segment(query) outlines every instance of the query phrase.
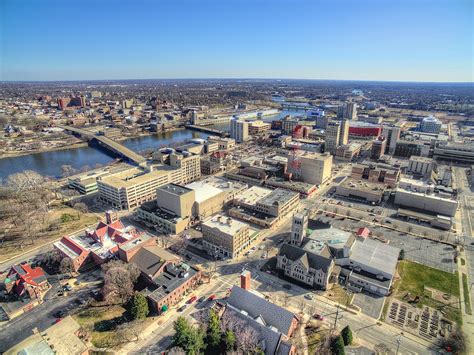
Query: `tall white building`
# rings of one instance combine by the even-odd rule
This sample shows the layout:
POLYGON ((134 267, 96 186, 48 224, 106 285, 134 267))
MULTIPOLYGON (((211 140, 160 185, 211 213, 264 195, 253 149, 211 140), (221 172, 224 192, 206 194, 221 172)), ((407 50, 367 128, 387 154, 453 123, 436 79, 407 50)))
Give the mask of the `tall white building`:
POLYGON ((423 118, 419 126, 420 130, 421 131, 427 133, 434 133, 438 134, 440 132, 442 124, 438 119, 431 115, 430 116, 423 118))
POLYGON ((356 103, 350 102, 348 102, 338 107, 337 116, 340 119, 346 119, 353 120, 357 119, 357 108, 356 103))
POLYGON ((343 119, 341 122, 341 127, 340 134, 338 142, 338 146, 340 146, 348 144, 349 130, 349 122, 347 119, 343 119))
POLYGON ((241 143, 247 141, 249 137, 249 123, 243 120, 238 119, 234 117, 231 121, 230 133, 231 137, 231 138, 235 139, 236 142, 241 143))

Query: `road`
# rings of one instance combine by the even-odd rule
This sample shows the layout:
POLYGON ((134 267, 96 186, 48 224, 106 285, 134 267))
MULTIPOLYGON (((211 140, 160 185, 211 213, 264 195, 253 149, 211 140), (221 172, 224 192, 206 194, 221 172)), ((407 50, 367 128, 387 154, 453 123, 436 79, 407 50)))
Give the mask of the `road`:
MULTIPOLYGON (((460 167, 453 167, 456 186, 461 192, 459 195, 460 199, 460 203, 462 223, 463 233, 465 237, 464 244, 464 254, 466 261, 465 269, 468 281, 467 286, 469 290, 471 306, 473 305, 473 295, 472 288, 474 281, 474 240, 472 232, 472 225, 471 221, 473 210, 472 205, 470 201, 474 200, 474 195, 471 189, 466 173, 466 168, 460 167)), ((471 315, 463 314, 464 324, 463 328, 470 342, 469 341, 470 350, 474 352, 474 317, 471 315)))
POLYGON ((55 322, 57 318, 55 314, 59 311, 78 309, 79 307, 76 301, 81 298, 85 299, 93 289, 98 287, 94 285, 89 285, 71 292, 66 296, 57 296, 56 293, 57 288, 53 287, 53 289, 47 293, 47 299, 41 304, 29 311, 9 321, 4 324, 0 325, 0 354, 14 345, 22 341, 33 334, 33 329, 37 327, 39 331, 43 331, 49 327, 55 322))

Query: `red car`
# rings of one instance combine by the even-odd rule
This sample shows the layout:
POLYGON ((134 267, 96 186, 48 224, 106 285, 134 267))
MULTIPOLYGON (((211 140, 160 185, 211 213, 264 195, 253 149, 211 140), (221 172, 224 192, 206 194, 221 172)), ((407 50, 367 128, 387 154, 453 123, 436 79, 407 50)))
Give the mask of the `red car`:
POLYGON ((190 304, 194 302, 195 300, 196 302, 197 296, 193 295, 195 296, 193 296, 189 299, 187 303, 190 304))
POLYGON ((314 317, 315 318, 318 320, 323 321, 326 319, 321 315, 317 314, 315 314, 314 317))
POLYGON ((211 301, 215 299, 216 299, 216 295, 214 294, 213 294, 209 296, 208 300, 211 301))

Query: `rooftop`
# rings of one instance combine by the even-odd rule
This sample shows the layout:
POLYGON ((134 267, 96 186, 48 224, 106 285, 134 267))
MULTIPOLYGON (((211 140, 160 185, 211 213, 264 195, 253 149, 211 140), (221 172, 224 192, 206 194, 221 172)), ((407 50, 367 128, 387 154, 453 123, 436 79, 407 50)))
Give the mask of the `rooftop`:
POLYGON ((385 185, 378 183, 369 182, 368 180, 358 180, 351 178, 347 178, 341 182, 339 186, 346 188, 355 189, 365 191, 369 191, 373 192, 382 193, 385 191, 386 187, 385 185))
POLYGON ((157 205, 156 201, 149 201, 144 203, 138 208, 146 212, 153 214, 162 219, 168 220, 169 221, 175 224, 182 220, 183 219, 174 213, 174 212, 166 210, 162 208, 157 205))
MULTIPOLYGON (((353 238, 353 234, 331 226, 330 228, 315 229, 309 236, 308 239, 326 244, 332 248, 338 248, 336 249, 343 248, 353 238)), ((306 250, 306 244, 305 247, 306 250)))
POLYGON ((255 319, 259 317, 262 317, 266 325, 275 327, 280 332, 287 335, 292 325, 292 321, 296 316, 291 312, 266 300, 250 291, 245 290, 237 286, 233 286, 229 297, 226 302, 238 310, 245 311, 247 315, 255 319))
POLYGON ((257 186, 253 186, 248 189, 234 198, 238 202, 236 203, 241 203, 249 205, 256 205, 257 202, 271 193, 272 193, 272 190, 265 188, 257 186))
POLYGON ((175 266, 170 265, 166 266, 165 271, 153 279, 154 285, 147 288, 146 292, 148 297, 158 302, 197 274, 198 270, 192 267, 185 263, 180 264, 175 266))
POLYGON ((353 246, 350 259, 358 263, 365 265, 393 276, 397 265, 400 249, 372 239, 366 239, 362 241, 356 240, 353 246))
POLYGON ((158 187, 158 189, 172 193, 179 196, 187 193, 192 191, 192 190, 184 186, 179 185, 172 183, 170 184, 169 184, 158 187))
POLYGON ((197 203, 200 203, 205 201, 223 192, 222 190, 210 184, 203 180, 204 181, 197 181, 186 185, 186 188, 190 189, 195 191, 195 199, 197 203))
POLYGON ((249 227, 248 224, 235 219, 218 214, 202 224, 209 228, 217 229, 226 234, 233 235, 241 230, 249 227))
POLYGON ((276 205, 283 204, 292 199, 295 197, 299 197, 299 194, 297 192, 291 191, 281 188, 276 188, 278 189, 274 190, 269 194, 264 197, 258 201, 259 204, 266 205, 276 205))
POLYGON ((130 262, 134 263, 142 272, 151 277, 154 277, 157 272, 162 267, 165 262, 175 260, 179 260, 179 257, 157 246, 148 246, 140 249, 130 260, 130 262))
POLYGON ((132 170, 123 172, 112 176, 103 177, 101 180, 102 181, 117 188, 124 187, 129 187, 145 183, 154 179, 157 179, 168 174, 172 170, 176 170, 178 169, 165 165, 160 165, 157 169, 150 172, 139 168, 136 168, 132 170))

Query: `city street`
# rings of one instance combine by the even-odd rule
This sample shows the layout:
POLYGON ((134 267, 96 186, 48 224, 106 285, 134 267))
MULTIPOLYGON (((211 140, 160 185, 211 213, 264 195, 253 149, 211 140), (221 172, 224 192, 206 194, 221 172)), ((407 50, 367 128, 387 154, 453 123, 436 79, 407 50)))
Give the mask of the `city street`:
POLYGON ((89 298, 92 290, 97 289, 97 285, 86 285, 70 292, 67 296, 58 296, 56 292, 58 288, 53 286, 52 290, 48 292, 43 303, 35 307, 31 310, 5 323, 0 325, 0 353, 8 349, 33 334, 33 329, 37 328, 39 331, 43 331, 52 325, 58 319, 57 314, 59 311, 72 312, 81 308, 77 300, 89 298))

